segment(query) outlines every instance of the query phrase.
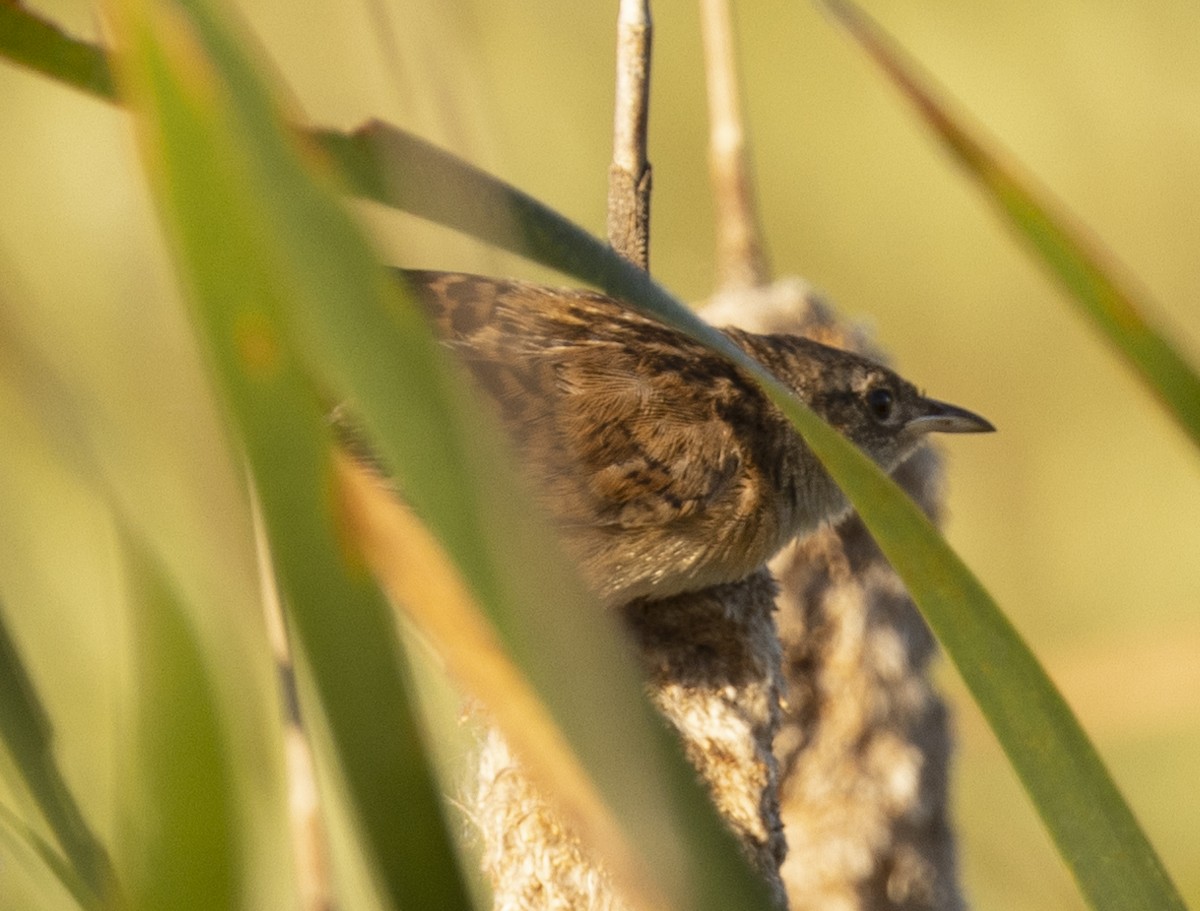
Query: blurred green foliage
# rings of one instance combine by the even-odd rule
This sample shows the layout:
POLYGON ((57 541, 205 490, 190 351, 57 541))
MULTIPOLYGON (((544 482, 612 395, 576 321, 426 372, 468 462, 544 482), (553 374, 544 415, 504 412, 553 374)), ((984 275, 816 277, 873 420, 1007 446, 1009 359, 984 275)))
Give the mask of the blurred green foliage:
MULTIPOLYGON (((765 1, 739 7, 746 101, 767 233, 777 272, 799 272, 830 293, 846 313, 871 322, 906 374, 989 416, 1003 431, 989 446, 956 448, 951 465, 949 538, 1029 637, 1090 731, 1187 898, 1200 904, 1200 800, 1193 783, 1200 760, 1200 560, 1200 490, 1195 453, 1002 230, 855 49, 812 7, 765 1)), ((79 386, 89 458, 145 533, 182 542, 167 558, 197 596, 221 608, 198 633, 224 661, 217 681, 242 747, 232 770, 249 806, 279 790, 278 735, 264 672, 247 515, 238 466, 231 466, 121 114, 3 64, 0 68, 0 122, 21 141, 0 143, 0 292, 5 334, 22 336, 79 386)), ((1057 191, 1150 287, 1196 363, 1200 340, 1196 159, 1200 159, 1200 13, 1180 3, 1106 4, 924 3, 906 0, 871 9, 964 104, 1057 191)), ((600 4, 478 2, 449 10, 431 1, 306 9, 274 0, 256 0, 242 9, 308 120, 342 127, 381 115, 459 152, 600 232, 609 141, 613 11, 600 4)), ((109 520, 42 434, 46 425, 79 427, 78 416, 47 415, 0 370, 0 595, 57 727, 65 774, 97 829, 112 834, 114 729, 128 710, 118 700, 129 652, 109 520)), ((703 297, 711 274, 699 42, 693 3, 658 2, 650 154, 656 170, 651 268, 683 297, 703 297)), ((977 908, 1077 908, 1081 902, 969 700, 961 700, 956 788, 968 888, 977 908)), ((403 265, 541 276, 540 271, 413 220, 363 206, 380 245, 428 258, 403 265)), ((14 906, 42 907, 52 891, 35 863, 0 868, 0 896, 14 906)), ((281 833, 264 823, 249 849, 266 869, 286 869, 281 833)), ((95 30, 89 5, 57 2, 45 8, 82 35, 95 30)), ((280 904, 289 887, 285 876, 256 884, 265 905, 280 904)))

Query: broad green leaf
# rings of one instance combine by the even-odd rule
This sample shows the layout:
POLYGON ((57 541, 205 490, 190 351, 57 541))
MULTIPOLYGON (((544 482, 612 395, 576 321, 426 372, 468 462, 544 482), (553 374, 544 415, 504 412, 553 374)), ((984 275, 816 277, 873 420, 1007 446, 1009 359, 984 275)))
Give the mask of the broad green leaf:
POLYGON ((1081 311, 1118 351, 1196 445, 1200 447, 1200 377, 1155 322, 1152 304, 1133 280, 1122 273, 1112 256, 1069 215, 1059 202, 994 141, 938 95, 929 76, 866 13, 847 0, 825 0, 828 7, 909 100, 942 144, 979 184, 982 192, 1012 229, 1031 246, 1036 255, 1067 290, 1081 311))
POLYGON ((180 8, 163 4, 152 9, 132 1, 112 9, 124 45, 122 83, 133 104, 143 153, 193 301, 195 317, 256 486, 289 619, 305 652, 329 722, 371 862, 394 906, 409 908, 464 908, 469 907, 433 778, 406 692, 404 662, 393 621, 381 595, 339 539, 330 474, 329 441, 317 390, 289 347, 282 315, 293 281, 283 273, 273 239, 279 232, 319 237, 323 224, 272 225, 259 203, 259 189, 249 182, 239 135, 244 126, 231 121, 223 85, 180 8))
MULTIPOLYGON (((54 863, 49 864, 66 886, 87 907, 100 907, 114 896, 116 879, 106 850, 89 827, 64 779, 54 756, 52 728, 32 680, 9 632, 0 608, 0 735, 26 785, 52 830, 67 862, 65 866, 54 863)), ((55 855, 38 850, 48 861, 55 855)))
POLYGON ((127 856, 126 878, 131 908, 205 911, 215 908, 237 908, 241 887, 243 855, 224 724, 217 707, 211 674, 198 641, 188 624, 188 613, 158 565, 140 545, 125 536, 127 575, 133 608, 134 660, 137 699, 135 743, 126 763, 122 849, 127 856))

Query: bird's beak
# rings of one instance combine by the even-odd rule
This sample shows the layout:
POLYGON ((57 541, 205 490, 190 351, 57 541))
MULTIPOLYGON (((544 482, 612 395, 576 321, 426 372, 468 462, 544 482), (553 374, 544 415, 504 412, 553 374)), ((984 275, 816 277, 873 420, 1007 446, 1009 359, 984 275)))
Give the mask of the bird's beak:
POLYGON ((904 429, 906 433, 915 436, 921 436, 933 432, 962 433, 995 432, 995 428, 988 420, 968 410, 946 403, 931 399, 923 399, 924 413, 908 422, 904 429))

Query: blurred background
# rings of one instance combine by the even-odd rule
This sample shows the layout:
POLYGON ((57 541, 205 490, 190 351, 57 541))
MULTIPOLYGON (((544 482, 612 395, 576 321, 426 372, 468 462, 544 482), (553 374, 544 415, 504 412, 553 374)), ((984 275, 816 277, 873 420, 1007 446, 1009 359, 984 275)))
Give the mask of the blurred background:
MULTIPOLYGON (((812 3, 765 0, 738 5, 745 105, 766 235, 775 273, 802 275, 873 332, 904 373, 932 393, 986 414, 1000 434, 949 442, 949 539, 1027 638, 1078 713, 1189 902, 1200 903, 1200 457, 1010 235, 856 47, 812 3)), ((219 606, 203 634, 219 646, 239 737, 248 802, 278 799, 278 754, 244 498, 179 300, 126 122, 114 109, 0 63, 0 344, 36 351, 74 391, 80 412, 68 421, 0 368, 0 599, 49 703, 68 777, 102 832, 111 829, 120 776, 113 732, 128 721, 121 700, 127 639, 111 518, 81 476, 99 475, 142 530, 178 544, 168 556, 193 597, 219 606)), ((953 95, 1079 215, 1158 302, 1161 319, 1196 366, 1200 351, 1200 9, 1178 0, 1031 3, 892 0, 865 4, 953 95)), ((286 0, 243 0, 239 8, 304 120, 347 129, 375 116, 415 131, 495 173, 601 235, 610 139, 615 3, 564 3, 560 0, 307 4, 286 0)), ((650 154, 654 169, 651 271, 686 301, 705 298, 713 278, 701 51, 696 5, 688 0, 656 2, 650 154)), ((950 667, 940 677, 955 707, 959 746, 953 787, 967 892, 976 908, 1081 909, 1082 903, 995 743, 950 667)), ((403 215, 360 206, 388 260, 407 266, 466 269, 544 279, 547 272, 403 215)), ((77 35, 96 36, 98 12, 75 1, 34 4, 77 35)), ((0 862, 0 895, 30 901, 44 894, 35 877, 0 862)), ((259 841, 265 864, 288 864, 269 821, 259 841)))

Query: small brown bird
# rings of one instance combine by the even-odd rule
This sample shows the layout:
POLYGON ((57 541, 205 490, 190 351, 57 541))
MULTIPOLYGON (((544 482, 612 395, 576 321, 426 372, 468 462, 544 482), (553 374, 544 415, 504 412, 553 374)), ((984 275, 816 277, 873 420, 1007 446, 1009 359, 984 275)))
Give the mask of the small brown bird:
MULTIPOLYGON (((778 409, 742 370, 688 337, 601 294, 456 273, 405 271, 401 276, 431 316, 437 331, 498 405, 502 417, 584 577, 608 604, 643 597, 661 598, 747 577, 790 539, 846 512, 844 495, 778 409)), ((887 471, 896 467, 928 432, 991 432, 993 425, 969 411, 928 398, 894 372, 858 355, 791 335, 761 335, 729 328, 722 330, 733 342, 768 368, 815 411, 887 471)))

